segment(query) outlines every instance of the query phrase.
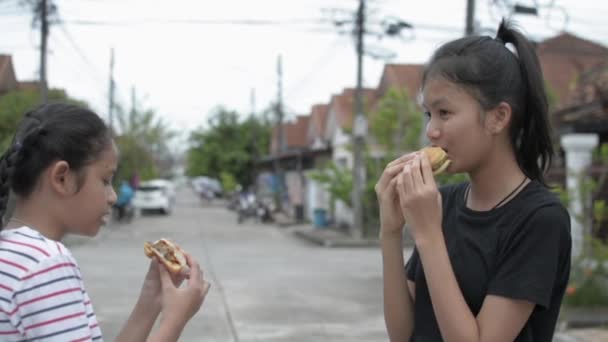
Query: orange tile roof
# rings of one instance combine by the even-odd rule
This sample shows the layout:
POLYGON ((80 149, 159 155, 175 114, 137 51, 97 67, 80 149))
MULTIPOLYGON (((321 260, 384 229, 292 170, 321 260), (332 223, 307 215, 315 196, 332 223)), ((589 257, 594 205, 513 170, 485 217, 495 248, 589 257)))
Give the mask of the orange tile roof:
MULTIPOLYGON (((283 123, 283 135, 285 150, 307 148, 307 134, 310 117, 302 115, 297 117, 296 122, 287 122, 283 123)), ((274 126, 272 131, 270 151, 272 155, 278 151, 278 126, 274 126)))
POLYGON ((311 117, 310 119, 315 130, 316 136, 322 136, 325 130, 329 105, 325 104, 317 104, 312 106, 311 111, 311 117))
POLYGON ((17 88, 17 82, 12 62, 12 57, 9 55, 0 55, 0 93, 8 92, 17 88))
MULTIPOLYGON (((345 88, 341 94, 337 95, 333 95, 329 105, 331 110, 335 111, 339 126, 343 128, 350 129, 352 126, 355 107, 355 88, 345 88)), ((377 99, 376 96, 376 90, 369 88, 362 88, 365 112, 366 111, 373 107, 377 99)))
POLYGON ((392 87, 402 88, 406 89, 410 97, 414 100, 420 90, 422 75, 425 66, 421 64, 386 64, 382 73, 378 88, 378 94, 380 98, 392 87))
POLYGON ((18 88, 21 90, 34 90, 36 91, 40 89, 40 82, 38 81, 21 81, 19 82, 18 83, 18 88))
POLYGON ((557 97, 556 109, 564 106, 568 100, 569 94, 576 86, 577 80, 580 74, 587 70, 592 69, 608 59, 608 48, 596 43, 581 38, 568 33, 564 33, 541 42, 537 47, 537 52, 543 73, 544 78, 557 97))

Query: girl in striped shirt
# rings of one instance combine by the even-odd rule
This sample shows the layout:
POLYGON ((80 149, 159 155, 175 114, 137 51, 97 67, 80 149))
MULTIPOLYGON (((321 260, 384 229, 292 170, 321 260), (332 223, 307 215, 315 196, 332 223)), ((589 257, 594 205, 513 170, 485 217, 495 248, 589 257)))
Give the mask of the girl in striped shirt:
MULTIPOLYGON (((20 124, 11 145, 0 159, 0 217, 6 216, 9 193, 13 193, 16 199, 13 215, 1 225, 4 229, 0 233, 0 341, 102 341, 102 336, 91 302, 86 292, 78 265, 69 250, 60 241, 66 233, 95 236, 108 217, 116 196, 111 184, 117 165, 118 153, 110 131, 96 114, 86 109, 66 104, 48 104, 27 113, 20 124)), ((128 320, 118 336, 117 341, 176 341, 188 320, 199 310, 210 285, 203 278, 197 262, 187 255, 191 271, 186 287, 178 287, 183 279, 174 279, 153 259, 144 281, 139 298, 128 320), (161 310, 164 316, 156 333, 148 339, 150 332, 161 310)))

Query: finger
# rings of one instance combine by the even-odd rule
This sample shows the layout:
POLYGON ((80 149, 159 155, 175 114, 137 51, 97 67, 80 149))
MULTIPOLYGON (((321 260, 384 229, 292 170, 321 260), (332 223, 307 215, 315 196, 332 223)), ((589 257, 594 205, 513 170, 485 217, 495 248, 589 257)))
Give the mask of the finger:
POLYGON ((396 194, 396 189, 395 187, 397 182, 396 182, 398 178, 396 175, 389 180, 387 185, 377 193, 378 197, 380 197, 384 199, 388 199, 393 198, 396 194))
POLYGON ((412 182, 413 189, 416 190, 424 186, 424 179, 422 174, 421 165, 421 159, 418 157, 412 164, 411 168, 412 182))
POLYGON ((158 273, 158 264, 159 264, 158 260, 154 257, 152 257, 149 266, 149 272, 153 272, 158 273))
POLYGON ((386 168, 381 177, 378 183, 378 191, 384 191, 387 187, 391 180, 392 179, 398 175, 402 170, 403 164, 396 164, 394 165, 386 168))
POLYGON ((164 288, 170 288, 175 287, 173 283, 173 281, 169 272, 166 268, 165 266, 160 263, 158 265, 158 269, 160 274, 161 286, 164 288))
POLYGON ((403 181, 403 187, 406 194, 411 193, 414 189, 412 174, 412 165, 408 164, 406 164, 403 169, 402 175, 403 181))
POLYGON ((399 199, 399 203, 401 208, 404 209, 405 207, 406 193, 404 185, 404 182, 405 176, 403 172, 397 177, 397 183, 396 187, 399 199))
POLYGON ((435 179, 433 174, 432 167, 429 160, 427 155, 425 154, 424 153, 421 159, 421 169, 422 175, 424 182, 424 184, 436 187, 435 179))
POLYGON ((411 160, 416 156, 418 152, 413 152, 404 155, 394 160, 387 165, 387 168, 391 167, 395 165, 400 164, 407 162, 411 160))
POLYGON ((209 282, 205 281, 203 281, 203 292, 202 290, 203 296, 207 296, 206 295, 208 292, 211 286, 211 284, 209 282))
POLYGON ((202 277, 203 275, 199 265, 189 254, 186 254, 186 256, 188 263, 190 267, 190 272, 188 280, 188 284, 200 283, 202 281, 202 277))

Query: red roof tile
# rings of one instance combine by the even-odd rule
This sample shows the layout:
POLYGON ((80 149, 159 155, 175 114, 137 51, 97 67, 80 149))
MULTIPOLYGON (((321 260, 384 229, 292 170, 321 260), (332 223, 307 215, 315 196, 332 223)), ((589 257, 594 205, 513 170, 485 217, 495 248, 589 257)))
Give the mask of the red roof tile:
POLYGON ((406 89, 410 97, 414 100, 420 90, 422 76, 424 65, 420 64, 386 64, 383 71, 378 87, 378 96, 382 97, 389 89, 393 87, 406 89))
POLYGON ((314 128, 316 136, 322 136, 325 130, 329 105, 325 104, 317 104, 312 106, 311 113, 311 117, 310 119, 314 128))
POLYGON ((544 78, 557 97, 557 101, 556 108, 562 108, 568 100, 569 94, 576 86, 578 76, 586 70, 596 67, 608 58, 608 48, 593 42, 580 38, 568 33, 564 33, 555 37, 545 40, 538 45, 537 50, 544 78))
MULTIPOLYGON (((283 123, 283 135, 285 150, 298 149, 307 147, 307 132, 309 124, 310 116, 299 116, 295 122, 287 122, 283 123)), ((272 155, 278 151, 278 126, 274 126, 272 132, 270 151, 272 155)))
POLYGON ((4 93, 13 90, 17 88, 17 82, 12 62, 12 57, 9 55, 0 55, 0 93, 4 93))
MULTIPOLYGON (((338 123, 340 127, 350 129, 352 126, 355 102, 354 100, 355 88, 347 88, 343 90, 342 94, 337 95, 333 95, 330 104, 330 110, 335 111, 338 123)), ((373 107, 376 101, 376 90, 369 88, 363 88, 364 108, 364 110, 368 110, 373 107)))
POLYGON ((40 89, 40 82, 38 81, 21 81, 19 82, 18 83, 18 88, 21 90, 34 90, 36 91, 40 89))

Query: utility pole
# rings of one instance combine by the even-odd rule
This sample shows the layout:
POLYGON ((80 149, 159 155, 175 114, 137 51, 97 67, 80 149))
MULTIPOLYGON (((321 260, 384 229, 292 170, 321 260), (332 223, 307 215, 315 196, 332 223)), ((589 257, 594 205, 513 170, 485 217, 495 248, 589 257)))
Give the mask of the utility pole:
POLYGON ((353 124, 353 151, 354 155, 353 174, 353 190, 352 194, 353 210, 353 225, 351 228, 351 235, 356 238, 361 238, 363 235, 363 209, 362 198, 363 186, 365 182, 365 176, 363 166, 363 151, 365 142, 364 140, 367 132, 367 124, 363 109, 362 75, 363 67, 364 40, 365 22, 365 0, 360 0, 356 21, 356 38, 357 42, 356 46, 357 62, 357 82, 355 94, 355 110, 353 124))
POLYGON ((251 138, 252 154, 253 164, 252 173, 253 189, 255 194, 257 194, 257 161, 258 157, 257 144, 257 134, 258 124, 255 117, 255 88, 251 89, 250 97, 251 113, 250 112, 251 132, 251 138))
POLYGON ((274 159, 274 163, 275 175, 277 183, 277 191, 275 200, 278 212, 283 210, 283 174, 280 162, 280 158, 283 152, 284 148, 283 114, 282 95, 282 59, 280 54, 277 60, 277 76, 278 80, 277 95, 276 113, 277 117, 277 148, 276 155, 274 159))
POLYGON ((475 34, 474 22, 475 20, 475 0, 467 0, 466 22, 465 35, 468 36, 475 34))
POLYGON ((39 82, 41 99, 41 104, 46 104, 48 101, 47 69, 47 52, 48 28, 48 7, 47 0, 40 0, 38 10, 40 15, 41 25, 41 37, 40 60, 40 78, 39 82))
POLYGON ((109 86, 109 93, 108 110, 108 114, 109 126, 111 134, 114 135, 113 111, 114 107, 114 91, 115 87, 113 75, 114 65, 114 50, 112 47, 111 51, 110 62, 109 86))

